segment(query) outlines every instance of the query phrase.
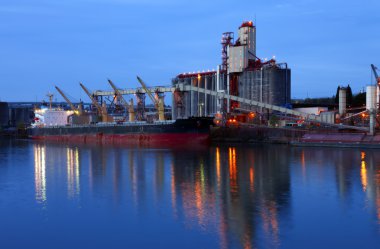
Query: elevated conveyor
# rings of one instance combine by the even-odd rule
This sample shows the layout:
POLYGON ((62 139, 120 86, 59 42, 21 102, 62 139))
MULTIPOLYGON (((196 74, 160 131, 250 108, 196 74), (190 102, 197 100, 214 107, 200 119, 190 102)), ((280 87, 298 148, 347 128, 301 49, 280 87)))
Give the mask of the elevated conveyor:
MULTIPOLYGON (((225 99, 235 101, 253 106, 259 107, 295 116, 300 117, 308 121, 315 122, 335 127, 351 129, 368 132, 370 128, 366 127, 361 127, 338 124, 331 123, 327 117, 320 115, 309 114, 293 110, 287 108, 269 104, 253 100, 243 98, 227 94, 223 91, 215 91, 191 85, 178 84, 172 87, 150 87, 148 91, 170 92, 174 93, 175 90, 186 92, 187 91, 192 91, 205 94, 206 95, 214 96, 219 99, 225 99)), ((120 94, 125 95, 130 94, 143 93, 147 91, 142 88, 135 89, 119 90, 120 94)), ((96 91, 93 95, 102 96, 110 96, 114 95, 114 91, 96 91)))

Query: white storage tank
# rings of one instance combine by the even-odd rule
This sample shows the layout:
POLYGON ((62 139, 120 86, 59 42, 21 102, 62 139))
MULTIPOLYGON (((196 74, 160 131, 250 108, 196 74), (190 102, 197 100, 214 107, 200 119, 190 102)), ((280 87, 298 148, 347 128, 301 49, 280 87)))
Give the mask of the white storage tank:
POLYGON ((320 116, 322 120, 322 122, 333 124, 335 123, 335 112, 322 112, 321 111, 320 116))
POLYGON ((346 112, 346 89, 344 88, 340 88, 339 91, 339 112, 340 116, 343 116, 346 112))
POLYGON ((366 109, 369 110, 374 109, 376 108, 377 92, 377 87, 372 85, 368 85, 366 88, 366 109))

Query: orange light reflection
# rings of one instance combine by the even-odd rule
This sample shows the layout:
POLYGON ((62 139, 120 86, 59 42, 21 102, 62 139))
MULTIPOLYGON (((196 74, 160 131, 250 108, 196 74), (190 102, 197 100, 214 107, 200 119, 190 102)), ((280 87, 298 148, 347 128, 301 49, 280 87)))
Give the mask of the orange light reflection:
POLYGON ((229 168, 230 184, 231 192, 237 192, 237 174, 236 155, 236 149, 234 148, 229 148, 229 168))
POLYGON ((221 176, 220 154, 220 149, 218 146, 216 149, 216 168, 217 182, 218 190, 220 186, 221 176))
POLYGON ((361 163, 361 173, 360 171, 362 185, 363 191, 366 191, 368 184, 367 171, 366 167, 366 163, 367 162, 363 161, 361 163))
POLYGON ((302 174, 304 178, 306 175, 306 164, 305 157, 305 153, 302 149, 301 158, 301 160, 302 174))
POLYGON ((361 152, 361 160, 365 160, 366 154, 365 152, 361 152))
POLYGON ((251 167, 250 170, 250 188, 253 193, 254 191, 254 182, 255 172, 253 167, 251 167))

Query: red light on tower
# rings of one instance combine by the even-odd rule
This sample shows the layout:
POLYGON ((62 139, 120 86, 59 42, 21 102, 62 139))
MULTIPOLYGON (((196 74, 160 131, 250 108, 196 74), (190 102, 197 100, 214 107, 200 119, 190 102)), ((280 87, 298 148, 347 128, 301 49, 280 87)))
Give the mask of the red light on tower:
POLYGON ((241 28, 244 27, 253 27, 253 22, 251 21, 246 21, 242 23, 241 28))

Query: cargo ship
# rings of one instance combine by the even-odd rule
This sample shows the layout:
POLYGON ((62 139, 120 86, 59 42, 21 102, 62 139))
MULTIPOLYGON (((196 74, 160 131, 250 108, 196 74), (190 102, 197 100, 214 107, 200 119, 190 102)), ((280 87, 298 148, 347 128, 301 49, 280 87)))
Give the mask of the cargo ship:
POLYGON ((143 121, 116 123, 103 123, 80 125, 63 125, 57 126, 33 127, 27 128, 27 133, 30 138, 35 139, 48 141, 65 142, 95 143, 110 144, 121 144, 151 146, 186 146, 194 144, 205 144, 209 143, 209 135, 210 127, 213 123, 213 118, 208 118, 195 117, 191 118, 163 121, 157 121, 150 123, 143 121))
POLYGON ((154 97, 152 93, 141 79, 137 77, 139 81, 154 104, 158 117, 150 119, 148 115, 140 114, 138 120, 135 119, 135 110, 132 99, 128 104, 111 80, 109 82, 115 92, 116 96, 122 103, 128 115, 114 113, 109 115, 108 108, 105 102, 99 104, 98 101, 82 83, 79 84, 91 100, 92 104, 96 109, 96 112, 88 111, 84 111, 81 104, 77 107, 73 105, 63 92, 63 91, 56 86, 57 90, 70 106, 70 110, 66 110, 52 107, 52 100, 53 94, 49 93, 47 95, 50 103, 48 108, 35 109, 34 113, 35 117, 31 126, 27 130, 28 137, 39 140, 63 142, 97 143, 108 144, 121 144, 155 146, 187 146, 193 144, 207 144, 209 141, 209 136, 210 128, 213 124, 213 118, 209 117, 191 117, 179 119, 168 120, 165 115, 165 109, 163 99, 159 97, 154 97))

